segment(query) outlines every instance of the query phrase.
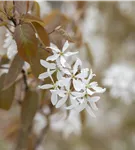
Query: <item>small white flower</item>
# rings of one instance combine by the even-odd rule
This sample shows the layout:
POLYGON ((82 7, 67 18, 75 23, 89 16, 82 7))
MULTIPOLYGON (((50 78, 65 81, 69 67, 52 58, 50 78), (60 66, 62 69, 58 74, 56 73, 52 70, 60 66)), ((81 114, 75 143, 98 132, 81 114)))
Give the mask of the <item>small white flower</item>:
POLYGON ((109 88, 110 88, 110 95, 114 98, 119 98, 125 102, 127 104, 131 104, 132 100, 134 100, 135 94, 135 71, 133 67, 129 65, 124 63, 119 63, 121 64, 114 64, 108 68, 105 72, 105 76, 103 80, 103 84, 109 88))
POLYGON ((66 57, 68 57, 76 54, 79 52, 66 52, 67 49, 69 45, 68 41, 66 41, 62 49, 62 51, 59 49, 58 48, 56 45, 52 44, 51 43, 51 47, 48 47, 52 49, 53 55, 50 56, 45 60, 50 61, 56 61, 58 58, 60 61, 60 62, 63 67, 67 67, 68 66, 69 67, 66 62, 66 57))
POLYGON ((96 103, 100 98, 99 96, 93 96, 93 94, 96 94, 105 92, 105 87, 104 89, 98 86, 97 82, 91 82, 91 79, 96 75, 91 72, 93 71, 86 68, 82 68, 82 63, 80 59, 77 59, 73 65, 71 65, 71 68, 67 67, 66 67, 68 63, 66 61, 65 57, 73 55, 74 53, 69 52, 65 53, 65 52, 69 45, 67 41, 61 51, 54 45, 51 47, 54 54, 54 55, 48 57, 45 62, 44 60, 40 60, 41 65, 47 68, 47 72, 43 73, 39 75, 39 79, 43 79, 49 77, 50 77, 53 83, 51 84, 47 84, 40 86, 39 87, 39 88, 44 89, 50 89, 51 93, 52 93, 51 100, 52 104, 57 108, 59 108, 65 105, 66 109, 70 109, 68 110, 74 109, 79 112, 83 110, 84 109, 93 117, 95 117, 93 110, 98 110, 96 103), (57 79, 55 83, 54 83, 52 73, 57 72, 57 79), (50 63, 46 61, 49 61, 53 61, 53 63, 50 63))

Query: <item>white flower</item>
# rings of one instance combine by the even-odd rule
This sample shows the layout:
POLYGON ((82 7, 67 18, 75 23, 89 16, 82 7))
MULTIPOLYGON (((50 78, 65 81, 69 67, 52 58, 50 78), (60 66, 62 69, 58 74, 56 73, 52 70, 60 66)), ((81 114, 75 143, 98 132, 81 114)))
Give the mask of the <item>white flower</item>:
POLYGON ((50 63, 44 60, 40 60, 40 64, 44 67, 47 68, 47 72, 43 73, 39 75, 39 79, 44 79, 50 76, 54 73, 57 72, 57 79, 61 79, 62 75, 62 73, 60 69, 60 65, 59 67, 58 64, 52 63, 50 63))
POLYGON ((98 96, 91 97, 87 95, 87 97, 85 94, 84 96, 79 98, 73 99, 72 98, 71 104, 73 104, 66 108, 69 109, 74 109, 78 112, 82 111, 82 110, 86 109, 86 110, 92 117, 96 117, 92 110, 92 109, 96 111, 97 109, 98 111, 97 105, 96 107, 96 102, 101 98, 98 96))
POLYGON ((48 57, 45 62, 44 60, 40 60, 41 65, 47 68, 47 72, 43 73, 39 75, 39 79, 44 79, 48 77, 50 77, 52 81, 52 84, 47 84, 40 86, 39 87, 39 88, 44 89, 50 89, 51 93, 52 93, 51 100, 52 104, 57 108, 61 108, 59 107, 65 106, 66 109, 74 109, 78 111, 79 112, 83 110, 84 109, 86 109, 91 116, 95 117, 95 116, 92 110, 96 110, 98 109, 96 105, 96 102, 101 98, 98 96, 93 96, 93 94, 96 94, 105 92, 105 89, 102 88, 98 86, 97 82, 91 82, 91 79, 96 75, 91 72, 93 71, 86 68, 82 68, 82 63, 80 59, 77 59, 73 65, 71 65, 71 68, 65 67, 67 63, 65 57, 74 54, 69 52, 65 53, 64 54, 65 51, 68 47, 68 42, 66 42, 62 50, 62 54, 61 56, 61 51, 55 46, 52 48, 54 55, 48 57), (55 72, 57 72, 57 80, 54 82, 52 74, 55 72), (53 63, 50 63, 46 61, 49 61, 53 61, 53 63))
POLYGON ((71 83, 72 82, 68 81, 68 78, 66 83, 65 81, 66 84, 62 87, 60 88, 62 89, 55 90, 51 90, 51 92, 53 92, 59 96, 60 98, 57 104, 56 103, 56 108, 58 108, 65 104, 68 99, 70 99, 70 100, 76 97, 73 97, 72 92, 70 89, 71 87, 71 83))
POLYGON ((103 80, 103 84, 108 87, 110 88, 110 95, 114 98, 119 98, 125 102, 126 104, 130 104, 134 98, 135 96, 135 72, 134 68, 131 68, 133 67, 127 64, 113 64, 110 68, 106 70, 104 79, 103 80))
POLYGON ((6 38, 7 39, 5 39, 3 47, 6 48, 7 48, 7 55, 9 59, 12 59, 15 55, 17 52, 17 46, 15 40, 14 41, 13 37, 9 31, 7 29, 6 38))
POLYGON ((77 59, 74 65, 73 66, 73 70, 71 70, 64 73, 67 74, 67 77, 63 77, 60 82, 63 84, 67 84, 64 82, 70 83, 72 79, 73 82, 73 85, 75 89, 75 90, 80 91, 82 89, 82 85, 83 85, 82 81, 80 80, 81 78, 80 74, 76 74, 79 72, 80 72, 82 64, 82 63, 80 59, 77 59))
POLYGON ((66 57, 68 57, 76 54, 79 52, 66 52, 67 49, 69 45, 68 41, 66 41, 62 49, 62 52, 60 49, 59 50, 57 46, 51 43, 51 47, 48 47, 52 49, 53 55, 50 56, 45 60, 50 61, 54 61, 58 59, 59 59, 62 66, 65 67, 69 67, 66 62, 66 57))

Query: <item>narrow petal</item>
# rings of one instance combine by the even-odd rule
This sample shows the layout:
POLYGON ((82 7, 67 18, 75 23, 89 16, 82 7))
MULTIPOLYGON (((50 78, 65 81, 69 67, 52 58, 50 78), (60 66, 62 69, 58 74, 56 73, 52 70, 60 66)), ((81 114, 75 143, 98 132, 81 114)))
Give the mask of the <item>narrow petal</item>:
POLYGON ((62 79, 62 75, 61 71, 57 71, 57 80, 61 80, 62 79))
POLYGON ((57 95, 59 95, 61 97, 65 97, 66 95, 66 91, 64 90, 56 90, 57 95))
POLYGON ((90 104, 93 110, 97 111, 98 110, 98 106, 97 108, 96 103, 92 102, 90 102, 90 104))
POLYGON ((87 104, 85 101, 84 102, 77 106, 76 110, 79 112, 80 112, 86 108, 87 104))
POLYGON ((53 61, 57 59, 59 59, 57 58, 61 55, 57 54, 53 54, 55 55, 52 55, 46 58, 48 59, 45 60, 49 61, 53 61))
POLYGON ((67 94, 66 96, 59 100, 57 104, 56 103, 56 108, 60 108, 63 104, 64 105, 67 100, 68 96, 67 94))
POLYGON ((51 69, 55 69, 56 68, 56 64, 52 63, 48 63, 47 61, 41 59, 40 62, 40 63, 43 67, 51 69))
POLYGON ((66 107, 65 108, 65 109, 70 110, 75 108, 77 106, 75 105, 71 105, 66 107))
POLYGON ((84 79, 88 77, 89 69, 87 68, 83 69, 80 71, 82 72, 75 76, 78 78, 83 79, 84 79))
POLYGON ((98 85, 97 82, 91 82, 90 84, 91 88, 96 87, 98 85))
POLYGON ((90 71, 90 74, 87 81, 89 82, 87 83, 89 83, 91 79, 95 76, 96 76, 96 75, 92 73, 92 68, 90 71))
POLYGON ((40 74, 38 78, 40 79, 44 79, 48 77, 50 77, 50 75, 52 75, 55 71, 54 69, 53 71, 47 72, 40 74))
POLYGON ((87 89, 87 93, 90 95, 92 95, 96 92, 94 92, 89 89, 87 89))
POLYGON ((68 41, 66 41, 62 49, 62 53, 63 52, 69 47, 69 45, 68 41))
POLYGON ((53 87, 53 85, 51 84, 44 84, 46 85, 38 86, 40 89, 49 89, 53 87))
POLYGON ((98 96, 93 96, 95 97, 91 97, 87 100, 90 102, 95 102, 99 101, 100 97, 98 96))
POLYGON ((76 91, 81 91, 79 90, 83 89, 83 83, 79 80, 77 80, 73 79, 73 85, 76 91))
POLYGON ((50 47, 47 48, 50 48, 56 52, 59 53, 57 52, 61 52, 60 51, 56 45, 52 43, 51 42, 50 47))
POLYGON ((99 93, 103 93, 107 90, 105 88, 97 87, 93 87, 94 90, 99 93))
POLYGON ((66 57, 67 57, 78 54, 78 52, 67 52, 63 55, 66 57))
POLYGON ((71 94, 75 97, 77 98, 82 97, 83 97, 85 93, 79 92, 72 92, 71 94))
POLYGON ((96 117, 91 108, 89 107, 91 106, 87 106, 86 109, 86 110, 89 114, 91 116, 95 118, 96 118, 96 117))
POLYGON ((60 56, 60 62, 63 67, 66 67, 65 62, 66 64, 66 59, 62 56, 60 56))
POLYGON ((51 99, 52 104, 55 105, 56 105, 56 104, 58 100, 57 94, 54 92, 52 92, 51 99))
POLYGON ((77 72, 79 68, 79 65, 81 68, 82 63, 80 59, 77 59, 77 60, 74 65, 73 68, 73 74, 75 75, 77 72))

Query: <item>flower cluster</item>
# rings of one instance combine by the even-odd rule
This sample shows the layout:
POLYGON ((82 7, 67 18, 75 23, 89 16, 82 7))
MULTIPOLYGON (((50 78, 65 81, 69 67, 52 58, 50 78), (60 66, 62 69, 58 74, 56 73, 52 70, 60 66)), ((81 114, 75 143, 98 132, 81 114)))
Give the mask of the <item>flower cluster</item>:
POLYGON ((131 68, 133 67, 129 65, 124 63, 125 64, 120 63, 122 64, 114 64, 109 68, 106 70, 105 74, 105 78, 103 80, 103 85, 104 85, 110 88, 110 95, 114 98, 119 98, 125 102, 126 104, 130 104, 134 98, 135 96, 135 73, 134 68, 131 68))
POLYGON ((106 90, 98 86, 97 82, 91 82, 91 79, 96 75, 91 72, 93 71, 86 68, 82 68, 82 63, 80 59, 78 57, 77 60, 71 65, 70 66, 68 62, 67 64, 67 58, 74 55, 78 53, 79 52, 68 52, 66 51, 69 45, 68 41, 66 41, 64 45, 62 50, 58 49, 53 43, 50 47, 48 47, 52 49, 53 55, 49 56, 46 60, 47 61, 43 60, 40 61, 42 66, 48 69, 47 70, 46 72, 39 75, 39 79, 44 79, 48 77, 50 77, 52 82, 52 84, 47 84, 39 86, 39 88, 44 89, 50 89, 51 93, 52 93, 51 97, 51 101, 53 105, 57 108, 59 108, 64 105, 66 109, 70 110, 74 109, 79 112, 85 109, 86 109, 89 114, 94 117, 96 117, 95 116, 92 110, 96 110, 98 109, 96 105, 96 103, 100 98, 99 96, 95 96, 96 93, 102 93, 106 90), (52 76, 55 72, 56 74, 57 79, 55 82, 53 77, 54 76, 52 76))

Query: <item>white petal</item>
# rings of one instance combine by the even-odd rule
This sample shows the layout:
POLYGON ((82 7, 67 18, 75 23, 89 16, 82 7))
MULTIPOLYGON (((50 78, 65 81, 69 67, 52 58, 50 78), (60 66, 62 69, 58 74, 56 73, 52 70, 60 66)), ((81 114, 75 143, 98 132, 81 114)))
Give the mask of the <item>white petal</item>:
POLYGON ((73 79, 73 85, 76 91, 81 91, 79 90, 83 89, 83 83, 79 80, 77 80, 73 79))
POLYGON ((92 95, 96 92, 94 92, 89 89, 87 89, 87 93, 90 95, 92 95))
POLYGON ((67 110, 70 110, 76 107, 76 105, 72 105, 65 107, 67 110))
POLYGON ((88 101, 91 102, 95 102, 99 101, 100 97, 98 96, 93 96, 95 97, 90 97, 88 101))
POLYGON ((47 48, 50 48, 56 52, 59 53, 57 52, 61 52, 60 51, 56 45, 52 43, 51 42, 50 47, 47 48))
POLYGON ((62 49, 62 53, 63 52, 67 49, 69 45, 68 41, 66 41, 62 49))
POLYGON ((71 75, 70 71, 68 70, 70 69, 61 68, 61 69, 64 74, 71 75))
POLYGON ((61 55, 57 54, 53 54, 55 55, 52 55, 46 58, 48 59, 45 60, 49 61, 53 61, 57 59, 59 59, 57 58, 61 55))
POLYGON ((66 67, 65 62, 66 64, 66 61, 64 57, 62 56, 60 56, 60 62, 63 67, 66 67))
POLYGON ((82 63, 80 59, 77 59, 77 60, 74 65, 73 68, 73 74, 75 75, 77 72, 79 68, 79 65, 81 68, 82 63))
POLYGON ((79 112, 80 112, 86 108, 87 104, 85 101, 84 102, 77 106, 76 110, 79 112))
POLYGON ((57 104, 56 103, 56 108, 58 108, 65 104, 66 100, 67 102, 68 95, 66 95, 66 96, 59 100, 57 104))
POLYGON ((97 108, 96 103, 92 102, 90 102, 90 104, 93 110, 97 111, 98 110, 98 106, 97 108))
POLYGON ((53 87, 53 85, 51 84, 44 84, 46 85, 38 86, 40 89, 49 89, 53 87))
POLYGON ((56 90, 56 93, 61 97, 65 97, 66 95, 66 91, 64 90, 56 90))
POLYGON ((78 54, 78 52, 67 52, 63 55, 66 57, 67 57, 78 54))
POLYGON ((47 72, 40 74, 38 78, 40 79, 44 79, 48 77, 54 73, 55 71, 54 69, 53 71, 47 72))
POLYGON ((92 88, 94 89, 94 90, 99 93, 103 93, 107 90, 105 88, 97 87, 96 86, 92 88))
POLYGON ((71 78, 68 78, 62 77, 62 79, 58 81, 58 85, 61 87, 66 86, 70 83, 71 78))
POLYGON ((83 97, 85 93, 79 92, 72 92, 71 94, 77 98, 82 97, 83 97))
POLYGON ((90 74, 87 80, 87 83, 89 83, 91 79, 95 76, 96 76, 96 75, 92 73, 92 68, 90 71, 90 74))
POLYGON ((52 104, 55 105, 56 105, 56 104, 58 100, 57 98, 58 98, 56 93, 54 92, 52 92, 51 99, 52 104))
POLYGON ((48 63, 47 61, 41 59, 40 62, 40 63, 43 67, 51 69, 55 69, 56 68, 56 64, 52 63, 48 63))
POLYGON ((78 78, 83 79, 84 79, 88 77, 89 69, 87 68, 83 69, 80 71, 82 72, 75 76, 78 78))
POLYGON ((98 85, 97 82, 91 82, 90 85, 92 88, 97 86, 98 85))
POLYGON ((95 118, 96 118, 96 117, 92 110, 88 105, 86 108, 86 110, 89 114, 90 115, 95 118))
POLYGON ((61 80, 62 79, 62 75, 61 71, 57 71, 57 80, 61 80))

